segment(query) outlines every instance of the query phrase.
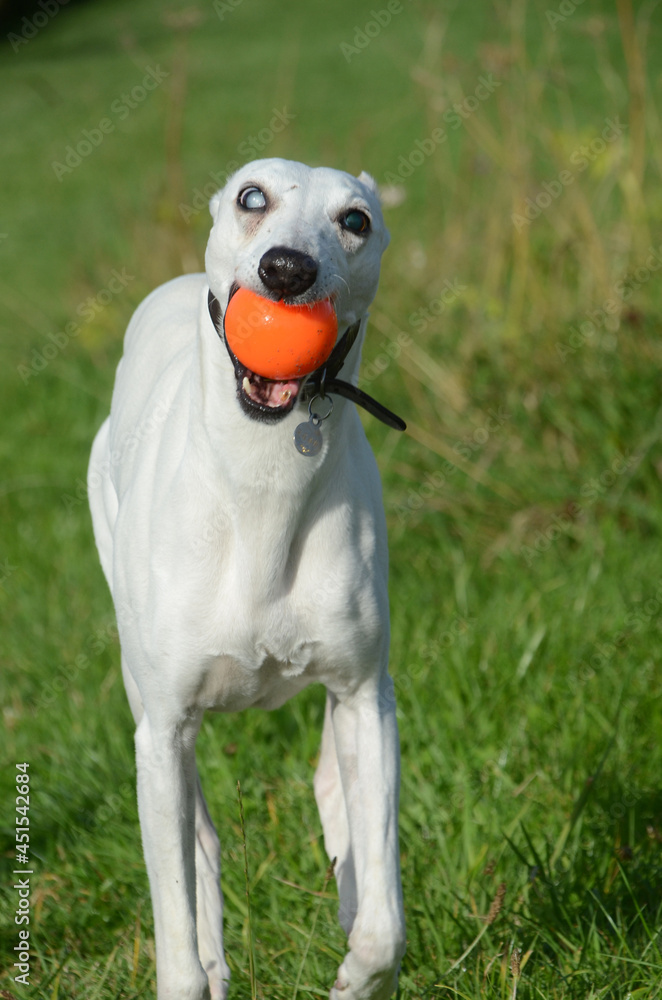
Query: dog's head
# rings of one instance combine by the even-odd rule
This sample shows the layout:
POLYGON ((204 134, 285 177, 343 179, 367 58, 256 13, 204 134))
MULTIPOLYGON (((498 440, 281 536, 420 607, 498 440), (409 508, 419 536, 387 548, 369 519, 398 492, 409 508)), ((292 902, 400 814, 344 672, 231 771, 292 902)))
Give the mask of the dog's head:
MULTIPOLYGON (((312 168, 300 163, 273 158, 255 161, 242 167, 211 200, 210 209, 214 221, 206 252, 206 269, 210 287, 223 315, 233 293, 241 286, 261 296, 291 304, 307 304, 330 298, 337 314, 339 335, 365 315, 377 289, 381 257, 389 241, 374 180, 364 172, 358 177, 330 168, 312 168)), ((294 407, 303 378, 282 383, 266 380, 242 367, 234 358, 239 402, 249 415, 268 420, 280 419, 294 407)))

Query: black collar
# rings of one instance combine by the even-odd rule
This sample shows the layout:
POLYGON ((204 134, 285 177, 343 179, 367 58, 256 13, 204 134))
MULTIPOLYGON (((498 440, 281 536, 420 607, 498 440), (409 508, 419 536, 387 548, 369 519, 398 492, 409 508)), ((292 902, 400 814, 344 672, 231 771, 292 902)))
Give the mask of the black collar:
MULTIPOLYGON (((305 401, 316 395, 323 397, 328 393, 338 394, 362 407, 385 424, 403 432, 406 428, 405 421, 364 392, 348 382, 336 377, 355 341, 360 328, 361 319, 347 329, 325 363, 309 375, 300 390, 299 397, 305 401)), ((230 350, 221 325, 221 309, 218 301, 210 289, 208 297, 208 306, 213 325, 226 347, 236 370, 237 360, 230 350)))

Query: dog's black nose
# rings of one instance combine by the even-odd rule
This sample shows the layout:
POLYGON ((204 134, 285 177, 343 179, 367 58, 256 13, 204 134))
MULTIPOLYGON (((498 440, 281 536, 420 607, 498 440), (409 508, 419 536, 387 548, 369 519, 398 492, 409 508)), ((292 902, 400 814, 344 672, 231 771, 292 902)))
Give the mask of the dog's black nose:
POLYGON ((317 276, 317 262, 310 256, 300 251, 282 246, 276 246, 265 252, 260 261, 258 272, 260 279, 269 290, 289 297, 298 295, 304 292, 313 285, 317 276))

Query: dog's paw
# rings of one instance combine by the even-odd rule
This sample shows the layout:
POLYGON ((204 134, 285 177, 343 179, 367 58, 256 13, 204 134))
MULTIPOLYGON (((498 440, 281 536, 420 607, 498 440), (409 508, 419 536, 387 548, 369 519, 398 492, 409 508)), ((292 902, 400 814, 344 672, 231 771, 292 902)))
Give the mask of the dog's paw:
POLYGON ((226 1000, 229 992, 230 978, 230 971, 224 960, 221 964, 217 960, 212 960, 206 965, 205 970, 207 974, 211 997, 211 1000, 226 1000))
POLYGON ((210 979, 210 992, 211 1000, 227 1000, 229 992, 229 981, 227 980, 219 981, 210 979))
POLYGON ((369 968, 350 951, 339 968, 337 977, 333 987, 330 992, 330 1000, 389 1000, 397 988, 398 967, 378 970, 369 968))
POLYGON ((229 981, 224 981, 219 984, 210 983, 211 1000, 227 1000, 229 989, 229 981))

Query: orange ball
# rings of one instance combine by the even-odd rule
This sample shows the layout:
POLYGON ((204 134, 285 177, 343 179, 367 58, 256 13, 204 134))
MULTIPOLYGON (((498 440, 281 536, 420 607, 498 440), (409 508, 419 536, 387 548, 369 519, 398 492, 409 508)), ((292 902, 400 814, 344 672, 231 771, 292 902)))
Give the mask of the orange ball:
POLYGON ((250 371, 265 378, 280 381, 300 378, 311 373, 327 360, 335 344, 338 326, 335 311, 329 299, 306 305, 291 305, 267 299, 241 287, 231 298, 225 314, 225 334, 228 345, 240 362, 250 371))

